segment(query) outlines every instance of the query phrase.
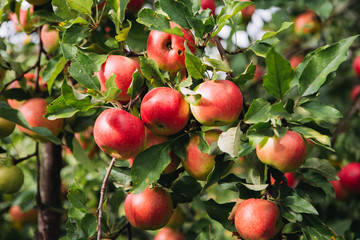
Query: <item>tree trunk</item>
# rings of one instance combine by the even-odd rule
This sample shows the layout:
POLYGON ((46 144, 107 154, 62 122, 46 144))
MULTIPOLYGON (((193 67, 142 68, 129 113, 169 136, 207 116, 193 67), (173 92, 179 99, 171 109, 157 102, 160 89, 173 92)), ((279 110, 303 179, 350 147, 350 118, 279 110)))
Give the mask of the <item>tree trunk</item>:
POLYGON ((62 215, 61 210, 61 181, 60 172, 63 165, 62 161, 61 150, 62 150, 61 146, 50 143, 45 143, 41 145, 40 177, 39 188, 39 197, 38 201, 40 201, 38 220, 38 235, 35 239, 52 240, 56 240, 60 238, 61 217, 62 215))

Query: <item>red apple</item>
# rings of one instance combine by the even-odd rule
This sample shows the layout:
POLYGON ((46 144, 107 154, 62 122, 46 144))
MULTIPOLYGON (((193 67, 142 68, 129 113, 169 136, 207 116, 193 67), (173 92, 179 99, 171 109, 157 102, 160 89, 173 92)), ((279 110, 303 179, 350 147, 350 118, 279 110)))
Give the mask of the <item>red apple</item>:
POLYGON ((353 61, 353 68, 354 70, 358 77, 359 76, 360 78, 360 55, 356 57, 355 58, 353 61))
POLYGON ((146 127, 153 133, 159 135, 172 135, 182 130, 186 125, 189 119, 190 112, 188 103, 184 99, 181 93, 171 88, 163 87, 159 87, 153 89, 146 94, 143 99, 141 104, 140 111, 141 117, 146 127))
POLYGON ((268 139, 268 140, 263 147, 259 143, 256 147, 256 152, 259 160, 266 164, 270 165, 278 169, 283 172, 292 172, 299 168, 302 164, 306 156, 306 151, 307 151, 305 142, 297 132, 287 131, 285 135, 281 138, 275 136, 268 139))
POLYGON ((8 136, 14 131, 16 124, 12 122, 0 117, 0 139, 8 136))
POLYGON ((126 111, 119 109, 112 108, 104 111, 97 118, 94 125, 94 131, 93 133, 95 141, 101 150, 119 160, 125 160, 136 156, 139 152, 143 150, 146 140, 146 134, 145 127, 141 120, 126 111))
POLYGON ((356 102, 357 99, 360 93, 360 84, 356 85, 352 88, 350 95, 350 98, 352 102, 356 102))
POLYGON ((48 25, 44 25, 41 30, 41 39, 43 46, 44 50, 49 53, 53 53, 59 46, 59 42, 60 40, 58 31, 54 28, 52 28, 48 25))
POLYGON ((10 219, 14 222, 25 223, 36 223, 37 221, 37 215, 38 213, 36 209, 31 209, 27 211, 23 212, 20 206, 11 206, 9 210, 10 219))
POLYGON ((211 11, 211 14, 215 17, 216 4, 214 0, 201 0, 201 8, 205 10, 208 9, 212 10, 211 11))
POLYGON ((293 55, 289 60, 290 64, 293 68, 295 70, 297 66, 301 63, 304 58, 304 56, 302 55, 293 55))
POLYGON ((149 58, 154 60, 157 64, 161 70, 172 72, 176 72, 185 68, 185 48, 184 43, 186 38, 187 44, 191 52, 195 53, 194 40, 192 34, 188 31, 181 28, 176 24, 170 21, 170 28, 179 27, 184 34, 184 36, 182 37, 159 31, 153 30, 150 32, 147 43, 147 53, 149 58))
POLYGON ((265 69, 261 66, 260 65, 256 65, 256 70, 254 74, 253 82, 256 83, 260 81, 261 79, 262 81, 262 76, 266 73, 265 69))
POLYGON ((128 4, 127 3, 126 13, 134 14, 138 12, 143 6, 144 4, 144 0, 130 0, 128 4))
POLYGON ((202 124, 208 126, 220 126, 229 124, 235 121, 239 116, 241 112, 243 103, 243 99, 242 94, 238 86, 234 83, 228 80, 214 80, 210 81, 206 81, 197 86, 194 90, 197 93, 201 95, 200 100, 195 104, 190 105, 192 113, 196 120, 202 124))
POLYGON ((296 188, 297 184, 298 186, 299 180, 298 178, 297 178, 295 173, 291 172, 288 172, 284 174, 287 179, 287 183, 289 187, 294 188, 296 188))
POLYGON ((360 193, 360 163, 356 162, 353 162, 348 164, 339 171, 338 176, 339 176, 341 185, 343 186, 345 190, 349 192, 349 193, 358 194, 360 193))
POLYGON ((140 229, 150 230, 154 230, 159 229, 166 225, 170 218, 173 212, 173 204, 170 195, 167 191, 160 187, 153 187, 151 190, 148 186, 142 193, 136 194, 129 193, 126 198, 124 206, 125 214, 128 220, 133 227, 140 229))
POLYGON ((162 228, 156 235, 154 239, 155 240, 186 240, 183 234, 180 232, 175 231, 174 229, 168 228, 164 227, 166 228, 162 228))
MULTIPOLYGON (((182 164, 188 174, 198 180, 206 180, 208 176, 213 169, 215 165, 215 159, 216 155, 210 155, 207 153, 202 153, 198 147, 200 140, 200 136, 196 135, 191 137, 188 145, 186 148, 186 159, 182 159, 182 164)), ((212 130, 205 132, 205 139, 209 145, 213 142, 218 140, 220 133, 218 130, 212 130)))
POLYGON ((342 201, 344 201, 348 199, 349 197, 349 193, 345 190, 340 181, 341 180, 332 180, 334 181, 330 181, 335 191, 336 199, 342 201))
POLYGON ((23 184, 24 180, 24 176, 23 172, 20 168, 15 165, 9 166, 4 165, 0 165, 0 193, 9 194, 13 194, 19 191, 23 184))
MULTIPOLYGON (((243 19, 246 20, 252 19, 251 18, 252 16, 255 11, 256 7, 252 4, 253 5, 250 5, 246 7, 242 10, 241 9, 243 19)), ((245 2, 250 0, 240 0, 238 1, 245 2)))
POLYGON ((116 55, 109 55, 105 63, 103 63, 100 70, 97 74, 101 85, 101 91, 106 91, 106 86, 105 84, 108 78, 113 74, 115 75, 115 83, 117 87, 121 90, 118 100, 121 102, 125 103, 129 101, 131 97, 127 93, 128 89, 132 82, 132 75, 137 69, 140 73, 140 64, 132 59, 124 56, 116 55))
POLYGON ((267 200, 261 199, 255 199, 253 198, 242 201, 239 205, 235 213, 234 223, 237 230, 240 235, 243 239, 250 240, 269 240, 273 238, 277 233, 279 233, 283 225, 282 218, 278 206, 273 202, 267 200))
POLYGON ((19 9, 19 18, 16 13, 10 13, 9 16, 10 20, 14 23, 15 29, 19 32, 23 31, 28 32, 32 30, 33 29, 33 25, 38 21, 38 19, 30 20, 32 13, 33 15, 34 9, 32 5, 30 8, 26 10, 24 9, 19 9))
POLYGON ((75 138, 77 139, 82 149, 86 151, 89 158, 93 158, 95 155, 98 149, 97 146, 94 141, 93 132, 93 127, 88 127, 87 129, 81 132, 78 132, 74 133, 75 138))
POLYGON ((51 0, 26 0, 27 2, 31 4, 36 6, 43 5, 47 3, 51 2, 51 0))
MULTIPOLYGON (((53 135, 56 136, 58 135, 62 127, 63 119, 50 120, 44 117, 46 113, 46 109, 47 105, 46 100, 42 98, 31 98, 33 99, 26 100, 23 104, 19 106, 18 110, 23 114, 25 118, 28 122, 31 127, 44 127, 50 130, 53 135)), ((37 140, 42 141, 47 141, 45 138, 30 130, 24 128, 18 125, 19 130, 37 140)))
POLYGON ((302 36, 301 35, 311 34, 319 31, 320 27, 319 20, 318 22, 317 16, 314 11, 310 10, 309 10, 305 12, 296 17, 294 21, 294 28, 295 34, 302 36))

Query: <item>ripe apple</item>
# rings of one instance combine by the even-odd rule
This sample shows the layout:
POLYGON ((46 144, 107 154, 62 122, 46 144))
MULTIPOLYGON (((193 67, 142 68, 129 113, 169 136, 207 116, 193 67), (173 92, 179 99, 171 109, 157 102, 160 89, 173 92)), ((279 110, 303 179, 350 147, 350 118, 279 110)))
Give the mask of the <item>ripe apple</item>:
POLYGON ((37 221, 37 215, 38 213, 36 209, 31 209, 27 211, 23 212, 20 206, 11 206, 9 210, 10 220, 11 218, 12 222, 23 223, 36 223, 37 221))
POLYGON ((360 93, 360 84, 356 85, 352 88, 350 95, 351 102, 354 102, 352 103, 356 102, 357 99, 360 93))
POLYGON ((17 166, 13 165, 9 167, 5 165, 0 165, 0 193, 11 194, 18 192, 23 184, 24 180, 24 175, 21 169, 17 166))
MULTIPOLYGON (((31 127, 44 127, 50 130, 53 135, 56 136, 58 135, 62 127, 63 119, 50 120, 44 117, 46 113, 46 109, 47 105, 46 100, 42 98, 31 98, 33 99, 26 100, 23 104, 19 106, 18 110, 23 114, 25 118, 28 122, 31 127)), ((48 140, 32 131, 22 127, 18 125, 18 129, 22 132, 30 136, 36 140, 42 141, 43 142, 48 140)))
POLYGON ((340 181, 341 180, 332 180, 334 181, 330 181, 335 191, 335 195, 337 200, 344 201, 345 201, 349 198, 349 194, 342 185, 340 181))
POLYGON ((43 5, 50 2, 52 0, 26 0, 27 2, 31 4, 36 6, 43 5))
POLYGON ((52 28, 48 25, 44 25, 41 30, 40 36, 41 34, 41 39, 44 50, 48 53, 53 53, 59 46, 59 42, 60 40, 58 31, 54 28, 52 28))
POLYGON ((255 199, 253 198, 242 201, 239 205, 235 213, 234 223, 237 230, 240 235, 243 239, 250 240, 269 240, 273 238, 281 229, 283 225, 282 219, 279 208, 275 203, 267 200, 261 199, 255 199))
POLYGON ((146 127, 153 133, 159 135, 172 135, 182 130, 186 125, 189 119, 190 111, 188 103, 184 99, 181 93, 171 88, 163 87, 159 87, 153 89, 146 94, 143 99, 140 107, 140 111, 141 117, 146 127))
POLYGON ((155 240, 186 240, 184 236, 181 232, 178 232, 171 228, 164 227, 157 233, 154 239, 155 240))
POLYGON ((134 14, 138 12, 143 6, 144 4, 144 0, 130 0, 128 4, 127 3, 126 13, 134 14))
MULTIPOLYGON (((200 136, 196 135, 191 137, 189 143, 186 148, 186 159, 182 159, 182 164, 188 174, 194 178, 198 180, 206 180, 208 176, 213 169, 215 165, 215 159, 216 155, 210 155, 207 153, 203 153, 198 147, 200 140, 200 136)), ((210 146, 213 142, 218 140, 221 131, 215 130, 211 130, 206 132, 205 133, 205 139, 210 146)))
POLYGON ((216 4, 214 0, 201 0, 201 8, 205 10, 208 9, 212 10, 211 11, 211 14, 215 17, 216 4))
POLYGON ((97 146, 94 141, 93 132, 93 127, 88 127, 87 129, 81 132, 78 132, 74 133, 75 138, 77 139, 80 145, 83 150, 87 151, 87 154, 90 159, 94 157, 98 149, 97 146))
POLYGON ((174 211, 171 217, 165 227, 170 228, 177 230, 181 228, 182 227, 185 220, 185 216, 183 212, 179 206, 179 204, 174 210, 174 211))
POLYGON ((263 76, 266 72, 265 69, 260 65, 256 65, 256 69, 254 74, 253 83, 256 83, 260 81, 260 79, 261 81, 263 76))
POLYGON ((197 86, 194 90, 197 93, 201 95, 200 100, 195 104, 190 105, 192 113, 196 120, 202 124, 208 126, 220 126, 229 124, 235 121, 239 116, 241 112, 243 103, 243 99, 242 94, 238 86, 234 83, 228 80, 214 80, 210 81, 206 81, 197 86))
POLYGON ((314 11, 310 10, 309 10, 305 12, 296 17, 294 21, 294 28, 295 34, 300 36, 303 35, 312 34, 318 32, 320 29, 320 25, 316 15, 314 11))
POLYGON ((167 191, 160 187, 153 187, 151 190, 148 186, 142 193, 136 194, 129 193, 126 198, 124 206, 125 214, 128 220, 132 226, 139 229, 150 230, 154 230, 159 229, 166 225, 170 218, 173 212, 173 204, 170 195, 167 191))
POLYGON ((105 84, 108 78, 113 74, 115 75, 115 83, 117 87, 121 90, 118 100, 121 102, 125 103, 129 101, 131 97, 127 93, 128 89, 132 82, 132 75, 137 69, 140 73, 140 64, 132 59, 124 56, 116 55, 109 55, 106 61, 102 65, 100 71, 96 75, 98 76, 101 86, 101 91, 106 91, 106 86, 105 84))
POLYGON ((341 185, 343 186, 345 190, 349 192, 349 193, 358 194, 360 193, 360 163, 356 162, 352 162, 343 167, 339 172, 338 175, 339 176, 341 185))
POLYGON ((301 63, 304 58, 304 56, 302 55, 293 55, 289 60, 290 64, 294 70, 295 70, 297 66, 301 63))
MULTIPOLYGON (((241 9, 243 19, 247 21, 251 19, 252 16, 255 11, 256 7, 252 4, 253 5, 250 5, 246 7, 242 10, 241 9)), ((240 0, 238 1, 245 2, 250 0, 240 0)))
POLYGON ((283 172, 292 172, 301 166, 305 158, 307 150, 305 142, 297 132, 287 131, 285 135, 281 138, 275 136, 268 139, 268 140, 263 147, 259 143, 256 147, 256 152, 259 160, 266 164, 270 165, 278 169, 283 172))
POLYGON ((112 108, 104 111, 97 118, 94 125, 94 131, 93 133, 95 141, 101 150, 119 160, 125 160, 136 156, 139 152, 143 150, 146 140, 146 134, 145 127, 142 121, 133 115, 123 110, 112 108))
POLYGON ((195 53, 195 43, 192 34, 188 31, 181 28, 176 24, 170 21, 170 28, 179 27, 184 34, 183 37, 178 36, 174 35, 164 32, 154 30, 150 31, 147 43, 147 53, 149 58, 154 60, 157 64, 161 70, 172 72, 176 72, 180 70, 185 68, 185 49, 184 42, 186 38, 188 48, 191 52, 195 53))
POLYGON ((32 6, 28 9, 19 9, 19 18, 16 13, 10 13, 9 16, 10 19, 14 24, 15 29, 19 32, 23 31, 28 32, 32 30, 33 29, 33 25, 39 20, 37 19, 31 20, 30 18, 34 11, 34 7, 32 6))
POLYGON ((288 172, 284 174, 287 179, 287 183, 289 187, 294 188, 296 188, 297 184, 298 186, 299 180, 298 178, 297 178, 295 173, 291 172, 288 172))
POLYGON ((356 57, 355 58, 353 61, 353 68, 354 70, 358 77, 359 76, 360 78, 360 55, 356 57))
POLYGON ((14 131, 16 124, 12 122, 0 117, 0 139, 8 136, 14 131))

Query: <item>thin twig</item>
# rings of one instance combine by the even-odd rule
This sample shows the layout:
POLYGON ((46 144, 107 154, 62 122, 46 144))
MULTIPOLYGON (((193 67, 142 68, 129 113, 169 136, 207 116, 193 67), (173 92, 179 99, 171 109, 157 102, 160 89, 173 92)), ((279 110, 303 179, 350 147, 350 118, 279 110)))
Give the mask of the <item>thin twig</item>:
POLYGON ((111 162, 104 178, 101 189, 100 196, 99 204, 98 209, 98 229, 97 240, 101 240, 101 236, 102 218, 102 214, 103 210, 102 209, 105 195, 106 187, 107 182, 110 175, 110 173, 115 163, 116 159, 114 158, 112 158, 111 162))
POLYGON ((30 154, 25 157, 17 159, 16 158, 12 158, 12 161, 13 165, 16 165, 26 160, 38 155, 38 150, 37 148, 33 154, 30 154))
MULTIPOLYGON (((230 68, 231 66, 231 65, 226 55, 226 52, 224 48, 221 43, 220 38, 217 36, 216 35, 213 39, 216 45, 221 57, 221 59, 227 63, 230 68)), ((227 76, 229 78, 234 78, 233 73, 228 73, 227 76)))

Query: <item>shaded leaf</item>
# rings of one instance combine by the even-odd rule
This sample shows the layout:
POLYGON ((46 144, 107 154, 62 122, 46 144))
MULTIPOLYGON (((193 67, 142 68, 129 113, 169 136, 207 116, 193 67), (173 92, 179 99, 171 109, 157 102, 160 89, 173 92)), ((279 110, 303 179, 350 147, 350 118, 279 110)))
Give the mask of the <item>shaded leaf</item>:
POLYGON ((229 215, 231 211, 235 204, 234 202, 232 203, 219 204, 217 203, 212 199, 209 200, 204 202, 203 201, 205 208, 206 212, 208 213, 209 217, 217 221, 222 224, 224 228, 232 232, 236 232, 235 226, 228 220, 229 215))

